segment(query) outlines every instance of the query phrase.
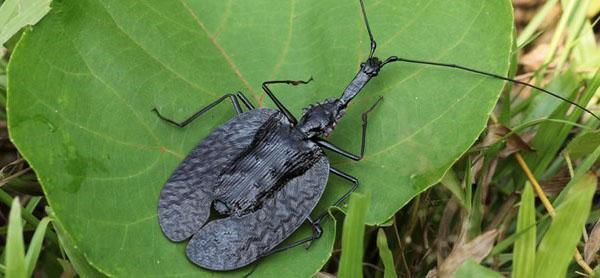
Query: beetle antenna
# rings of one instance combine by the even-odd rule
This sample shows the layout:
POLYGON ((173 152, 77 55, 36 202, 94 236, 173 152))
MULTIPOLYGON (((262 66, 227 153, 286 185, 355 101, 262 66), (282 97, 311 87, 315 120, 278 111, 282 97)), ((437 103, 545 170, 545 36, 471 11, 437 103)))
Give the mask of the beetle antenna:
POLYGON ((567 102, 588 113, 600 121, 600 117, 588 109, 583 106, 565 98, 555 93, 540 87, 521 81, 495 74, 459 65, 453 64, 425 61, 409 59, 392 56, 383 61, 382 68, 386 63, 397 62, 403 62, 415 64, 422 64, 435 66, 442 67, 446 67, 453 68, 477 74, 495 78, 507 81, 518 84, 538 90, 561 100, 567 102))
POLYGON ((361 10, 363 15, 364 20, 368 33, 370 40, 370 51, 369 58, 372 58, 374 54, 376 47, 376 43, 373 36, 367 17, 367 16, 364 3, 363 0, 359 0, 361 6, 361 10))

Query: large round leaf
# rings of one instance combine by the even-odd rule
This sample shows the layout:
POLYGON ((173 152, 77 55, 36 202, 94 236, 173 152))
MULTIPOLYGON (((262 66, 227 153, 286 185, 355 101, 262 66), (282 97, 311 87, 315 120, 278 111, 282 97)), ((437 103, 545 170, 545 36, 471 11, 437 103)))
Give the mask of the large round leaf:
MULTIPOLYGON (((165 181, 187 152, 214 128, 234 115, 231 105, 223 104, 182 131, 158 119, 151 111, 154 106, 171 118, 182 119, 226 92, 244 91, 256 104, 272 106, 260 89, 260 82, 273 79, 305 79, 313 75, 316 81, 303 87, 272 86, 278 95, 297 115, 307 104, 340 94, 368 54, 368 39, 357 1, 311 0, 202 1, 188 0, 162 1, 78 0, 54 2, 52 11, 40 24, 25 34, 13 56, 9 68, 9 129, 14 142, 38 174, 49 201, 66 234, 90 264, 103 273, 120 276, 141 275, 163 275, 194 276, 205 272, 187 261, 184 255, 185 244, 172 244, 161 234, 156 216, 158 194, 165 181)), ((355 100, 330 140, 345 149, 358 151, 360 143, 360 114, 382 94, 386 100, 370 115, 366 158, 354 163, 331 154, 332 165, 360 178, 362 191, 371 191, 372 200, 367 219, 369 223, 382 223, 416 195, 437 181, 457 158, 470 146, 481 131, 502 87, 502 82, 452 70, 397 63, 386 66, 355 100)), ((445 0, 441 1, 383 0, 366 2, 380 57, 396 55, 405 57, 462 64, 500 74, 507 72, 512 41, 512 17, 510 1, 445 0)), ((257 275, 309 276, 325 262, 330 254, 334 237, 333 221, 327 221, 325 236, 308 249, 298 248, 272 256, 258 264, 257 275)), ((320 206, 330 204, 350 185, 333 176, 320 206)))

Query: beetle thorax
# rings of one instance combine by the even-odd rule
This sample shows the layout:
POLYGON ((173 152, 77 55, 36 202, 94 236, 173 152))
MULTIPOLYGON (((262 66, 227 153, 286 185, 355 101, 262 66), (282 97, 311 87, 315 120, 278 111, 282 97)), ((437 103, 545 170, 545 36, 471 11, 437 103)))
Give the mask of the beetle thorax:
POLYGON ((297 126, 308 138, 319 137, 328 137, 344 114, 347 106, 338 99, 334 98, 332 99, 328 99, 323 102, 311 105, 307 108, 304 109, 304 113, 297 126))

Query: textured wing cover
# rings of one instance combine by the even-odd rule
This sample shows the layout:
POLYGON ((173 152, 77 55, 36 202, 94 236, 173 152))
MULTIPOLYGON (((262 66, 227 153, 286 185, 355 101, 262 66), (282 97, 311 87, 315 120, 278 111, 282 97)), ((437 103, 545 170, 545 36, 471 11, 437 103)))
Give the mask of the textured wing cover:
POLYGON ((165 235, 172 241, 181 241, 187 239, 200 229, 209 216, 211 204, 213 200, 212 194, 216 179, 221 172, 237 154, 250 144, 257 129, 269 118, 271 114, 280 112, 270 109, 257 109, 239 115, 216 129, 198 145, 191 152, 173 173, 161 191, 158 207, 159 223, 165 235))
POLYGON ((316 205, 320 198, 327 182, 329 171, 329 161, 323 156, 317 163, 302 175, 291 180, 257 211, 240 217, 230 217, 210 222, 194 235, 186 250, 188 258, 197 265, 214 270, 229 270, 242 267, 255 261, 272 249, 292 234, 304 222, 316 205))

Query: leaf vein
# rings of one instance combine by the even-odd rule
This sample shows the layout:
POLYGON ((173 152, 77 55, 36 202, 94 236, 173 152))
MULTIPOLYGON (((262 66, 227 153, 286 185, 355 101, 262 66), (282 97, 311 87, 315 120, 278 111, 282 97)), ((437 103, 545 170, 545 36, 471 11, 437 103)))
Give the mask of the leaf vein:
POLYGON ((242 74, 240 70, 233 61, 232 59, 222 46, 218 42, 215 36, 212 35, 206 28, 204 24, 200 19, 196 13, 186 4, 184 0, 178 0, 182 5, 192 17, 200 28, 200 29, 204 31, 211 42, 217 49, 221 53, 223 57, 234 73, 242 82, 247 89, 249 93, 253 95, 253 96, 258 102, 259 98, 258 97, 247 80, 242 74))
POLYGON ((289 51, 290 46, 292 38, 294 22, 295 12, 295 8, 298 2, 294 0, 290 0, 290 8, 288 26, 288 31, 284 45, 283 49, 279 55, 278 60, 274 67, 272 72, 270 75, 271 80, 275 79, 276 74, 278 73, 289 51))
MULTIPOLYGON (((173 74, 177 79, 181 80, 185 83, 196 89, 211 95, 215 96, 217 94, 210 90, 203 87, 196 83, 191 81, 186 78, 155 56, 139 42, 137 41, 118 23, 114 17, 105 6, 102 6, 118 30, 145 54, 150 58, 155 61, 161 66, 165 68, 169 72, 173 74)), ((153 10, 152 7, 145 5, 152 11, 156 13, 160 16, 165 19, 170 20, 153 10)), ((102 21, 98 21, 99 23, 104 24, 102 21)), ((181 26, 181 23, 175 22, 176 23, 181 26)), ((189 31, 193 31, 192 30, 186 27, 189 31)), ((197 31, 193 33, 198 33, 197 31)))

